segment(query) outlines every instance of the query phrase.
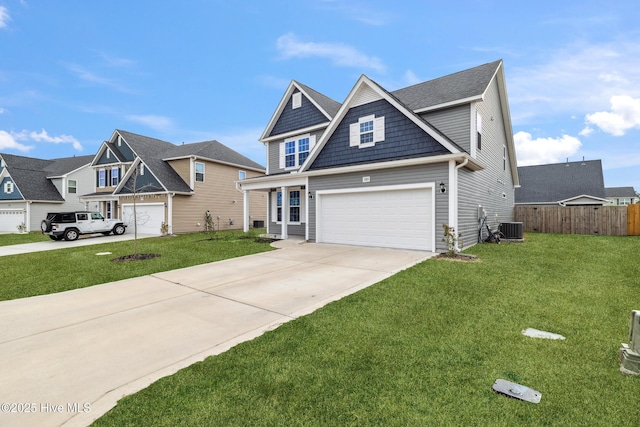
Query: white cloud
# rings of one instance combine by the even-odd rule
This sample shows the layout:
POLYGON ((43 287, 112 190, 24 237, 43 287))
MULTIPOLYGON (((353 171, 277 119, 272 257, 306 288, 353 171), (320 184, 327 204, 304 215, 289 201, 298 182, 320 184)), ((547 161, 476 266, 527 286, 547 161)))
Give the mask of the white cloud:
POLYGON ((6 110, 2 108, 0 108, 0 114, 4 114, 7 110, 6 110))
POLYGON ((531 134, 526 132, 521 131, 514 135, 517 157, 519 166, 523 166, 540 164, 555 163, 560 161, 575 154, 582 145, 578 138, 567 135, 563 135, 559 138, 539 138, 533 139, 531 134))
POLYGON ((610 98, 611 108, 611 112, 604 111, 586 115, 586 122, 596 126, 605 132, 615 136, 623 136, 629 129, 640 129, 640 99, 635 99, 629 96, 623 95, 621 96, 614 96, 610 98))
POLYGON ((516 126, 535 122, 537 118, 562 114, 568 115, 577 114, 581 115, 602 109, 612 96, 623 94, 634 97, 640 96, 640 43, 623 40, 616 40, 610 43, 594 44, 576 44, 551 52, 545 51, 543 60, 536 65, 529 63, 520 67, 510 68, 506 61, 506 75, 513 122, 516 126))
POLYGON ((131 121, 142 124, 151 128, 157 131, 164 132, 173 128, 174 124, 173 120, 169 117, 157 115, 129 115, 125 118, 131 121))
POLYGON ((81 66, 74 64, 67 64, 66 68, 73 73, 80 79, 85 81, 103 86, 109 87, 118 91, 131 94, 135 92, 128 88, 124 85, 117 81, 109 78, 103 77, 92 72, 81 66))
POLYGON ((11 134, 5 131, 0 130, 0 150, 5 150, 9 149, 16 150, 23 152, 27 152, 33 148, 33 146, 24 145, 16 141, 16 138, 11 134))
MULTIPOLYGON (((82 146, 78 140, 72 136, 63 134, 59 136, 49 136, 46 130, 42 129, 40 133, 34 132, 28 133, 28 139, 38 142, 47 142, 57 144, 72 144, 73 148, 79 151, 83 150, 82 146)), ((20 135, 25 135, 27 131, 23 131, 20 135)))
POLYGON ((334 65, 341 66, 372 69, 382 73, 385 71, 385 66, 379 58, 368 56, 360 52, 356 49, 350 46, 339 43, 327 43, 305 42, 300 41, 293 33, 288 33, 278 38, 276 46, 284 58, 302 58, 317 57, 330 60, 334 65))
POLYGON ((405 73, 405 81, 406 81, 408 86, 409 86, 424 82, 411 70, 407 70, 405 73))
POLYGON ((5 28, 8 26, 8 22, 12 20, 9 14, 7 9, 3 6, 0 6, 0 28, 5 28))

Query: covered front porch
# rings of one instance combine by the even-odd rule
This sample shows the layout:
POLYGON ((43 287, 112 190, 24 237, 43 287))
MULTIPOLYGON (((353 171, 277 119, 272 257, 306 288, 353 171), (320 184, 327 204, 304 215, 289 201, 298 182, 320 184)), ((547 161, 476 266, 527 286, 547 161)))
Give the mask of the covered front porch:
POLYGON ((259 191, 268 193, 266 233, 281 240, 294 239, 309 240, 308 201, 310 196, 307 191, 308 185, 308 178, 304 176, 297 176, 293 174, 282 175, 261 177, 236 182, 237 187, 243 194, 243 205, 244 227, 245 232, 249 231, 250 211, 250 200, 249 195, 251 191, 259 191))

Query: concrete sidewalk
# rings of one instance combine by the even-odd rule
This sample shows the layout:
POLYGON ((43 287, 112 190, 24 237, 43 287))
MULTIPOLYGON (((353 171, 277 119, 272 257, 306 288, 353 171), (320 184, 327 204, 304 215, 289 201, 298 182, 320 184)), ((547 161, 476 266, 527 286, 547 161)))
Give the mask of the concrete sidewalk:
POLYGON ((37 425, 41 426, 86 425, 112 408, 120 398, 140 390, 157 380, 205 358, 219 353, 333 301, 364 288, 434 255, 425 252, 317 244, 299 244, 269 252, 61 293, 0 303, 0 403, 5 404, 0 413, 0 426, 37 425))
MULTIPOLYGON (((48 241, 28 243, 8 246, 0 246, 0 257, 4 256, 17 255, 27 253, 53 250, 60 249, 100 244, 114 242, 125 241, 134 239, 134 233, 126 233, 122 235, 111 235, 107 236, 99 235, 83 235, 78 240, 72 241, 54 241, 52 240, 48 241)), ((156 235, 146 234, 138 234, 138 238, 157 237, 156 235)))

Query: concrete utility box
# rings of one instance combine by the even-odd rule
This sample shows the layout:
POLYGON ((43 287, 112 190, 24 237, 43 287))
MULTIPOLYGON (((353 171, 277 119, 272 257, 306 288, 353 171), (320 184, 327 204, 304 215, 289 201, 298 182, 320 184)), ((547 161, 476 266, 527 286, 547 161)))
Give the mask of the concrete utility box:
POLYGON ((619 352, 619 358, 621 366, 620 369, 623 374, 640 375, 640 310, 633 310, 631 314, 631 320, 629 338, 629 344, 623 344, 619 352))

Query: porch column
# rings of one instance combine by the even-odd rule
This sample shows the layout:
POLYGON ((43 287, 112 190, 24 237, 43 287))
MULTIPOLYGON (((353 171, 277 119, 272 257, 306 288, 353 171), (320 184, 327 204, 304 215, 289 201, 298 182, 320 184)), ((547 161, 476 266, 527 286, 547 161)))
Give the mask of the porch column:
POLYGON ((249 220, 250 222, 249 213, 249 192, 245 190, 243 192, 243 221, 244 227, 243 225, 243 230, 245 233, 249 231, 249 220))
POLYGON ((167 233, 170 234, 174 234, 172 233, 173 213, 173 198, 175 194, 174 193, 170 193, 166 196, 168 196, 167 201, 167 233))
POLYGON ((288 187, 283 186, 281 189, 282 198, 281 196, 282 205, 281 207, 282 211, 281 218, 282 219, 281 224, 281 237, 284 241, 288 238, 289 206, 289 200, 288 187))

